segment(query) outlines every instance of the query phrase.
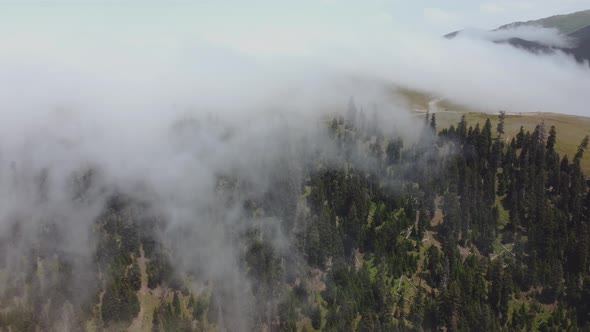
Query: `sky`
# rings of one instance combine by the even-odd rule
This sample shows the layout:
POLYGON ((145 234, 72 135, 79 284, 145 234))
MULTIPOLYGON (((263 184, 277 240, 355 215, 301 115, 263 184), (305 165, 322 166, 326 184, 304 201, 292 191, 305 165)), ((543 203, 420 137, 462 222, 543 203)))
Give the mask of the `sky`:
POLYGON ((137 32, 149 35, 150 43, 184 43, 186 38, 197 39, 256 52, 276 52, 305 53, 314 44, 346 38, 362 38, 367 32, 392 30, 424 33, 431 35, 441 35, 464 28, 492 29, 507 23, 590 9, 590 0, 501 0, 495 1, 451 0, 446 1, 428 0, 409 1, 393 0, 324 0, 280 1, 260 0, 246 1, 228 0, 224 1, 202 0, 143 1, 133 0, 0 0, 0 37, 7 39, 34 36, 43 36, 49 45, 54 35, 69 36, 80 45, 95 39, 131 36, 137 32))
POLYGON ((467 27, 472 27, 486 29, 492 29, 511 22, 533 20, 554 15, 571 13, 577 11, 590 9, 590 0, 537 0, 533 1, 521 0, 480 1, 458 0, 437 1, 431 0, 429 1, 418 1, 414 4, 408 6, 415 6, 414 15, 419 16, 418 12, 422 11, 422 23, 432 32, 454 31, 467 27))
POLYGON ((198 0, 147 1, 129 0, 118 1, 106 0, 0 0, 3 18, 25 21, 38 15, 57 15, 54 10, 86 19, 98 19, 106 13, 115 11, 133 21, 154 20, 161 22, 169 15, 185 17, 180 23, 200 21, 211 22, 232 19, 235 25, 258 23, 271 23, 275 25, 306 24, 318 28, 317 25, 348 24, 360 29, 365 22, 387 21, 392 25, 408 26, 433 33, 443 34, 467 27, 490 29, 515 21, 523 21, 582 10, 590 9, 590 0, 489 0, 485 1, 463 0, 421 0, 413 1, 391 0, 326 0, 280 1, 260 0, 246 1, 228 0, 224 1, 198 0))
MULTIPOLYGON (((0 85, 0 97, 15 98, 20 94, 28 96, 15 101, 18 106, 50 96, 74 96, 81 99, 100 90, 109 97, 98 98, 121 104, 159 97, 153 91, 165 86, 174 95, 162 94, 161 100, 189 98, 201 90, 199 102, 203 102, 203 95, 210 96, 211 103, 217 104, 230 93, 252 101, 254 96, 275 95, 279 86, 302 89, 336 73, 382 79, 465 102, 477 108, 561 112, 565 101, 576 106, 567 108, 570 113, 587 114, 587 99, 577 91, 588 84, 588 68, 581 68, 562 56, 532 58, 520 51, 475 41, 443 42, 440 37, 448 32, 468 27, 490 29, 518 20, 528 20, 590 8, 590 0, 485 1, 459 0, 446 1, 354 0, 251 1, 175 0, 171 1, 107 0, 0 0, 0 85), (572 88, 555 91, 555 80, 567 82, 572 88), (521 96, 515 96, 512 88, 521 87, 521 96), (512 87, 499 90, 498 86, 512 87)), ((550 31, 534 31, 535 35, 554 39, 550 31)))

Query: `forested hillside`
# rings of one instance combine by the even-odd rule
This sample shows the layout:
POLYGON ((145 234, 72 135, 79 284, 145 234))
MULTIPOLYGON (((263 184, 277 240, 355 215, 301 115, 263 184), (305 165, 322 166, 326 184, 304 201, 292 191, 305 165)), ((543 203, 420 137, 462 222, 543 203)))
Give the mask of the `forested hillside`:
MULTIPOLYGON (((582 137, 575 155, 560 155, 554 150, 559 138, 559 128, 546 128, 542 122, 531 132, 522 131, 508 141, 504 139, 504 114, 493 128, 490 120, 470 127, 464 119, 448 128, 437 128, 436 115, 426 114, 418 139, 412 141, 380 126, 380 115, 359 111, 352 101, 344 112, 324 118, 318 125, 330 142, 294 142, 285 137, 289 150, 305 150, 277 160, 276 168, 266 174, 263 193, 253 189, 256 184, 227 172, 216 177, 217 204, 205 213, 213 222, 205 229, 174 228, 155 205, 129 193, 113 192, 83 239, 94 242, 91 261, 65 253, 57 246, 64 231, 50 218, 38 226, 30 251, 17 250, 27 241, 22 220, 15 216, 9 236, 0 239, 0 331, 117 331, 121 330, 164 331, 437 331, 557 331, 590 329, 590 181, 583 175, 579 164, 588 146, 588 137, 582 137), (177 248, 173 239, 204 231, 222 232, 237 252, 236 265, 246 282, 208 271, 215 265, 182 264, 178 261, 222 260, 223 248, 204 252, 196 241, 191 248, 177 248), (228 209, 241 217, 238 224, 226 222, 228 209)), ((72 200, 84 205, 101 176, 92 167, 72 177, 72 200)), ((41 173, 36 190, 43 201, 44 177, 41 173)), ((184 130, 199 130, 188 125, 184 130)))

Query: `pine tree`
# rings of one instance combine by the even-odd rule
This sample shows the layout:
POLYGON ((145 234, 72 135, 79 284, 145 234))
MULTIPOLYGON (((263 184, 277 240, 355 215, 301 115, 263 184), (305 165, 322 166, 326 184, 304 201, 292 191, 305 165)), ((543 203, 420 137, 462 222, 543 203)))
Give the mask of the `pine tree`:
POLYGON ((505 133, 504 129, 505 125, 506 112, 504 111, 500 111, 498 118, 498 123, 496 131, 497 131, 498 135, 498 139, 500 139, 503 134, 505 133))
POLYGON ((463 114, 459 123, 458 122, 457 130, 458 136, 461 142, 465 141, 465 140, 467 137, 467 125, 466 116, 463 114))
POLYGON ((433 133, 436 134, 436 115, 437 114, 433 113, 430 120, 430 127, 433 133))
POLYGON ((181 312, 181 305, 180 300, 178 294, 178 292, 174 292, 174 294, 172 304, 174 312, 174 314, 178 317, 180 316, 181 312))
POLYGON ((348 102, 348 107, 346 115, 346 122, 345 127, 346 129, 350 129, 354 127, 356 122, 357 108, 353 97, 350 97, 350 98, 348 102))
POLYGON ((319 306, 317 306, 313 309, 310 319, 311 317, 311 323, 313 328, 317 330, 320 330, 321 326, 321 312, 319 306))
POLYGON ((159 308, 155 308, 153 313, 152 326, 152 330, 153 332, 157 332, 161 331, 161 325, 159 308))
POLYGON ((516 148, 519 149, 523 147, 525 142, 525 135, 524 128, 525 127, 521 126, 519 131, 517 135, 516 136, 516 148))

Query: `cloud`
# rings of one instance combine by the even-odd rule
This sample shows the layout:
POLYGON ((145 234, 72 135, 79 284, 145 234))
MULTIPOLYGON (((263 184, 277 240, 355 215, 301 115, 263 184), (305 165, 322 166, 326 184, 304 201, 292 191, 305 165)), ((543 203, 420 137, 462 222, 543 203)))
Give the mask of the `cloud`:
MULTIPOLYGON (((0 165, 0 237, 9 237, 13 222, 24 219, 26 238, 17 249, 24 249, 36 241, 35 227, 51 217, 66 230, 59 249, 78 255, 91 255, 93 243, 80 235, 87 234, 109 195, 121 192, 150 203, 169 224, 162 239, 179 248, 175 263, 182 270, 203 270, 207 278, 225 285, 236 307, 248 308, 248 279, 239 268, 240 252, 234 234, 251 221, 243 210, 243 204, 220 186, 221 179, 238 179, 249 197, 260 197, 273 187, 273 180, 297 172, 307 153, 321 151, 330 156, 331 147, 322 128, 324 116, 344 109, 350 95, 364 108, 376 103, 382 117, 382 127, 410 137, 418 131, 412 116, 395 96, 393 86, 400 85, 440 95, 484 111, 547 111, 589 115, 587 89, 590 84, 590 70, 564 54, 538 56, 480 38, 459 38, 452 40, 420 34, 409 27, 387 28, 389 20, 358 30, 354 21, 297 23, 277 15, 272 23, 250 26, 257 18, 242 19, 239 12, 224 16, 191 17, 184 21, 174 15, 156 25, 150 18, 131 16, 110 25, 68 17, 2 23, 0 61, 0 165), (71 201, 72 178, 87 169, 96 170, 97 183, 89 192, 87 207, 71 201), (215 22, 206 23, 206 17, 216 17, 215 22), (285 159, 296 164, 284 166, 285 159), (140 19, 141 25, 128 23, 140 19), (47 196, 39 200, 40 190, 47 196)), ((443 23, 454 19, 454 14, 430 8, 424 16, 443 23)), ((271 219, 259 221, 268 232, 274 231, 271 219)), ((235 313, 236 327, 245 320, 246 313, 235 313)), ((545 36, 547 31, 530 30, 527 35, 545 36)))
POLYGON ((518 26, 490 31, 486 30, 472 29, 466 29, 460 32, 460 36, 485 39, 491 41, 505 41, 514 38, 518 38, 540 43, 544 45, 553 47, 566 48, 574 46, 575 40, 561 33, 558 29, 552 28, 545 28, 537 26, 527 26, 518 26))

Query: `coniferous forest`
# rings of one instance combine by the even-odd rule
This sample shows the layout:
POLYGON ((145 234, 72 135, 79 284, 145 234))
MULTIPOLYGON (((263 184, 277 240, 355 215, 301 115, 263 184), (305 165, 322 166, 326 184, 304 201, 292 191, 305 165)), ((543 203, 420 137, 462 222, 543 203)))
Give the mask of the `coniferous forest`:
MULTIPOLYGON (((234 263, 247 282, 231 288, 232 282, 212 279, 206 270, 178 264, 176 243, 163 240, 162 233, 176 232, 183 237, 191 230, 170 228, 165 217, 153 212, 156 208, 129 193, 112 194, 89 231, 95 244, 90 260, 63 252, 59 244, 63 229, 50 220, 36 226, 34 245, 16 257, 12 252, 28 233, 16 219, 0 244, 0 331, 117 331, 126 329, 164 331, 575 331, 590 330, 590 182, 579 166, 588 146, 588 137, 581 137, 576 155, 559 155, 554 148, 559 144, 559 130, 540 123, 531 132, 523 129, 513 137, 504 133, 504 113, 500 113, 497 127, 489 122, 468 125, 466 118, 448 128, 437 128, 436 114, 426 114, 417 139, 411 141, 380 129, 378 116, 359 111, 352 101, 345 112, 325 118, 319 123, 335 150, 328 155, 310 141, 305 159, 280 159, 277 168, 265 175, 268 183, 263 193, 250 194, 251 183, 224 173, 216 179, 220 199, 229 205, 240 204, 241 227, 221 222, 217 224, 235 246, 239 259, 234 263)), ((91 168, 76 176, 71 189, 82 198, 99 176, 91 168)), ((199 251, 197 240, 190 260, 217 253, 199 251)), ((206 212, 214 219, 217 211, 206 212)), ((40 174, 40 193, 44 183, 40 174)))

